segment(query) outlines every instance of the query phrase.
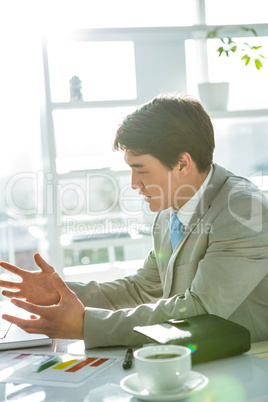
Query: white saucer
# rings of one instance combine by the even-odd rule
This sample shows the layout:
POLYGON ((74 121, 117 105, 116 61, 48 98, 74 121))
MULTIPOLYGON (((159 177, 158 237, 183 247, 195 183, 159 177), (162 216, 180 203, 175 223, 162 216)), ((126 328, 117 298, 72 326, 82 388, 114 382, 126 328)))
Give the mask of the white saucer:
POLYGON ((208 382, 208 378, 200 373, 193 371, 191 371, 187 380, 183 386, 180 390, 173 394, 156 394, 150 394, 148 390, 144 388, 140 381, 139 377, 137 373, 132 374, 122 379, 120 383, 121 388, 125 391, 134 396, 138 399, 146 401, 163 401, 163 395, 165 399, 165 402, 178 401, 186 398, 190 396, 197 391, 201 390, 206 386, 208 382))

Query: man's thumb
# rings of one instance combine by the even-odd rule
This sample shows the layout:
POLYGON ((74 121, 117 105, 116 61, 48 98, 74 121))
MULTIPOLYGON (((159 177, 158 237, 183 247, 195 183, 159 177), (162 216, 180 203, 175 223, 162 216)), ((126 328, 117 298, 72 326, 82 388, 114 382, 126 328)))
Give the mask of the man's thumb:
POLYGON ((51 271, 51 270, 54 271, 53 267, 48 264, 40 255, 40 253, 39 255, 38 253, 34 255, 34 258, 37 265, 44 271, 44 270, 51 271))
POLYGON ((71 291, 70 290, 63 280, 62 280, 58 274, 59 273, 54 272, 52 275, 52 280, 53 284, 56 289, 60 294, 62 296, 67 292, 71 291))

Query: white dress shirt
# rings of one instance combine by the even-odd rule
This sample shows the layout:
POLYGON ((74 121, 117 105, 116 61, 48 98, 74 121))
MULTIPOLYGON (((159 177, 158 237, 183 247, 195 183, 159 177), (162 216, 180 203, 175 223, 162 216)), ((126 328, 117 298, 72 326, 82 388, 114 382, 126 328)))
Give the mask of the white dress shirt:
POLYGON ((206 178, 196 193, 178 210, 172 208, 171 214, 172 216, 172 213, 177 212, 177 216, 180 222, 182 223, 183 227, 187 227, 202 196, 210 180, 213 173, 213 166, 211 166, 210 170, 206 178))

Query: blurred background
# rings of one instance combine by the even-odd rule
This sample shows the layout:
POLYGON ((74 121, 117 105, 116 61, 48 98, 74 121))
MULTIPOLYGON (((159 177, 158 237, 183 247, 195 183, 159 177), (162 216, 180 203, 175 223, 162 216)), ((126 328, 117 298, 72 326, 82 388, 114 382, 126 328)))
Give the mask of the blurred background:
MULTIPOLYGON (((150 233, 154 217, 137 193, 130 188, 130 171, 125 164, 121 153, 112 151, 112 142, 118 123, 139 105, 161 92, 173 91, 189 93, 201 99, 212 119, 215 131, 216 147, 214 161, 237 174, 248 177, 267 193, 268 157, 268 28, 266 0, 107 0, 46 1, 29 0, 1 0, 0 5, 0 47, 1 51, 0 132, 1 158, 0 183, 0 259, 30 270, 36 269, 32 256, 38 251, 67 280, 109 280, 130 274, 140 267, 152 245, 150 233), (216 89, 216 100, 209 105, 202 99, 199 84, 228 82, 228 100, 218 105, 219 93, 216 89), (218 56, 217 49, 224 44, 217 38, 207 38, 207 34, 216 31, 227 37, 231 37, 237 47, 235 52, 229 51, 230 56, 218 56), (245 54, 252 58, 247 66, 241 58, 245 54), (264 66, 258 70, 254 61, 256 56, 264 66)), ((1 277, 9 277, 3 271, 1 277)))

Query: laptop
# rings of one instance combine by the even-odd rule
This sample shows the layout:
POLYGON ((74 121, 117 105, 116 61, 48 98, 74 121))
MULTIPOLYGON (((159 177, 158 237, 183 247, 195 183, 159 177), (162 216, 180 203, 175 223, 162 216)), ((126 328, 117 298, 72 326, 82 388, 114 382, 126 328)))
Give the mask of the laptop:
POLYGON ((30 314, 23 310, 18 308, 12 304, 9 300, 5 300, 0 302, 0 351, 5 350, 21 348, 34 347, 48 345, 52 343, 52 339, 42 334, 30 334, 26 332, 14 324, 12 324, 1 318, 3 314, 15 315, 24 318, 28 318, 30 314))

